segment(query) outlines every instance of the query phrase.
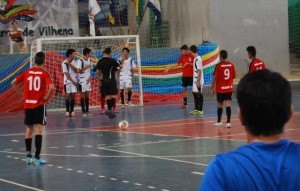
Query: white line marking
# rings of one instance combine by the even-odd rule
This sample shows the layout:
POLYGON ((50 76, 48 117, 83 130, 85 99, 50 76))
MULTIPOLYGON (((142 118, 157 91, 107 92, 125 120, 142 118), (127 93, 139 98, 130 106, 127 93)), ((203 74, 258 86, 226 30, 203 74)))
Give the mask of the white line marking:
POLYGON ((57 167, 58 169, 62 169, 64 167, 58 166, 57 167))
POLYGON ((193 162, 185 161, 174 159, 167 158, 154 156, 141 154, 137 153, 128 152, 124 151, 115 150, 111 149, 103 148, 98 147, 98 149, 103 150, 111 151, 116 152, 130 154, 140 156, 151 158, 159 159, 161 160, 165 160, 177 162, 183 163, 196 165, 201 166, 205 166, 206 168, 207 164, 197 163, 193 162))
POLYGON ((3 179, 0 179, 0 181, 10 184, 21 187, 26 188, 31 190, 40 191, 44 191, 44 190, 32 187, 24 185, 25 184, 20 184, 15 182, 3 179))
POLYGON ((170 191, 166 189, 165 189, 161 189, 161 191, 170 191))
POLYGON ((18 160, 19 158, 18 157, 14 157, 14 159, 18 160))
POLYGON ((104 178, 105 178, 105 176, 100 175, 97 177, 104 178))
POLYGON ((87 173, 88 175, 93 176, 95 174, 91 173, 87 173))
POLYGON ((148 188, 153 189, 155 189, 157 187, 149 186, 148 187, 148 188))
POLYGON ((204 173, 198 172, 190 172, 193 174, 200 175, 204 175, 204 173))
POLYGON ((138 186, 142 186, 142 184, 138 183, 134 183, 134 185, 138 186))
POLYGON ((83 171, 76 171, 79 173, 83 173, 83 171))
POLYGON ((6 151, 12 151, 12 149, 3 149, 6 151))
POLYGON ((72 171, 74 170, 69 168, 65 170, 72 171))
POLYGON ((128 184, 126 183, 128 183, 130 182, 125 180, 121 182, 128 184))
POLYGON ((58 147, 49 147, 52 149, 56 149, 60 147, 58 147))
POLYGON ((46 166, 53 167, 55 165, 49 164, 46 166))
POLYGON ((19 142, 19 140, 10 140, 13 142, 19 142))
POLYGON ((118 179, 114 178, 110 178, 110 180, 116 181, 118 179))
POLYGON ((8 158, 12 158, 12 156, 5 156, 8 158))
POLYGON ((74 148, 76 146, 67 146, 64 148, 74 148))

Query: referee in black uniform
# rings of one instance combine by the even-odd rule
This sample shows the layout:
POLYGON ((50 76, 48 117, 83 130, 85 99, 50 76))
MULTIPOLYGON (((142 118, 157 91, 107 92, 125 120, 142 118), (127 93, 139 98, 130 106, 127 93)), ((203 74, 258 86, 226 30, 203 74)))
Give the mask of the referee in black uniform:
POLYGON ((106 48, 103 52, 103 57, 98 62, 94 70, 95 71, 96 71, 99 76, 102 76, 102 92, 105 96, 106 97, 108 110, 104 113, 111 119, 115 117, 115 115, 112 111, 112 107, 113 107, 116 101, 118 92, 117 88, 117 84, 115 76, 115 72, 120 69, 124 65, 120 65, 115 59, 111 58, 112 51, 111 48, 106 48))

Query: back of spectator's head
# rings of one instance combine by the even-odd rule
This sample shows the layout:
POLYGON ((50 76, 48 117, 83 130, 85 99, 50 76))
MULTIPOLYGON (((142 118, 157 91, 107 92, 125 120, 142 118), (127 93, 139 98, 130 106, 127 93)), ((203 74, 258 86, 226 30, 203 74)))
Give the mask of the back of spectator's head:
POLYGON ((255 72, 249 73, 244 76, 239 83, 237 89, 237 96, 240 113, 241 122, 249 133, 254 136, 264 136, 266 137, 283 133, 285 124, 288 122, 292 114, 291 107, 291 88, 289 82, 279 74, 268 70, 261 70, 255 72))

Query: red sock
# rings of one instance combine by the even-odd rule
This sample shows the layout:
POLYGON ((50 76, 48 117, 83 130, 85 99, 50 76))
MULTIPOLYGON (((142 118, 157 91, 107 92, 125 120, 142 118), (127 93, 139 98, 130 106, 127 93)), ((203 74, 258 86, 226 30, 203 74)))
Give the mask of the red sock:
POLYGON ((105 109, 105 98, 101 98, 101 102, 100 100, 101 104, 100 102, 101 105, 101 109, 105 109))

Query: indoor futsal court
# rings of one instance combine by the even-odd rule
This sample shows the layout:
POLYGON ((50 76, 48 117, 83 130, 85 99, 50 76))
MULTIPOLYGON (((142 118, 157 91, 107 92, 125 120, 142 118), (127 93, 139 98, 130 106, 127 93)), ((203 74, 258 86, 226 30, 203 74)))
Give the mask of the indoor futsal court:
MULTIPOLYGON (((1 115, 0 142, 0 157, 1 163, 0 176, 0 184, 1 190, 78 190, 133 190, 140 191, 149 190, 170 191, 197 190, 208 163, 217 153, 226 152, 246 143, 244 130, 236 114, 236 101, 234 97, 233 105, 232 128, 228 129, 224 127, 214 127, 216 102, 207 97, 204 103, 205 117, 191 117, 187 110, 178 109, 178 104, 172 104, 138 107, 133 107, 129 110, 121 111, 115 119, 109 120, 96 109, 92 110, 93 116, 86 118, 79 117, 64 119, 64 112, 49 112, 47 119, 49 124, 45 129, 42 157, 49 162, 44 166, 26 166, 24 162, 25 153, 22 120, 22 113, 12 113, 1 115), (123 119, 127 119, 130 125, 128 130, 122 132, 116 124, 123 119)), ((300 143, 300 129, 299 125, 300 119, 300 91, 295 89, 293 93, 293 104, 295 112, 285 131, 285 137, 300 143)))
POLYGON ((41 0, 0 0, 0 191, 300 191, 300 0, 41 0))

